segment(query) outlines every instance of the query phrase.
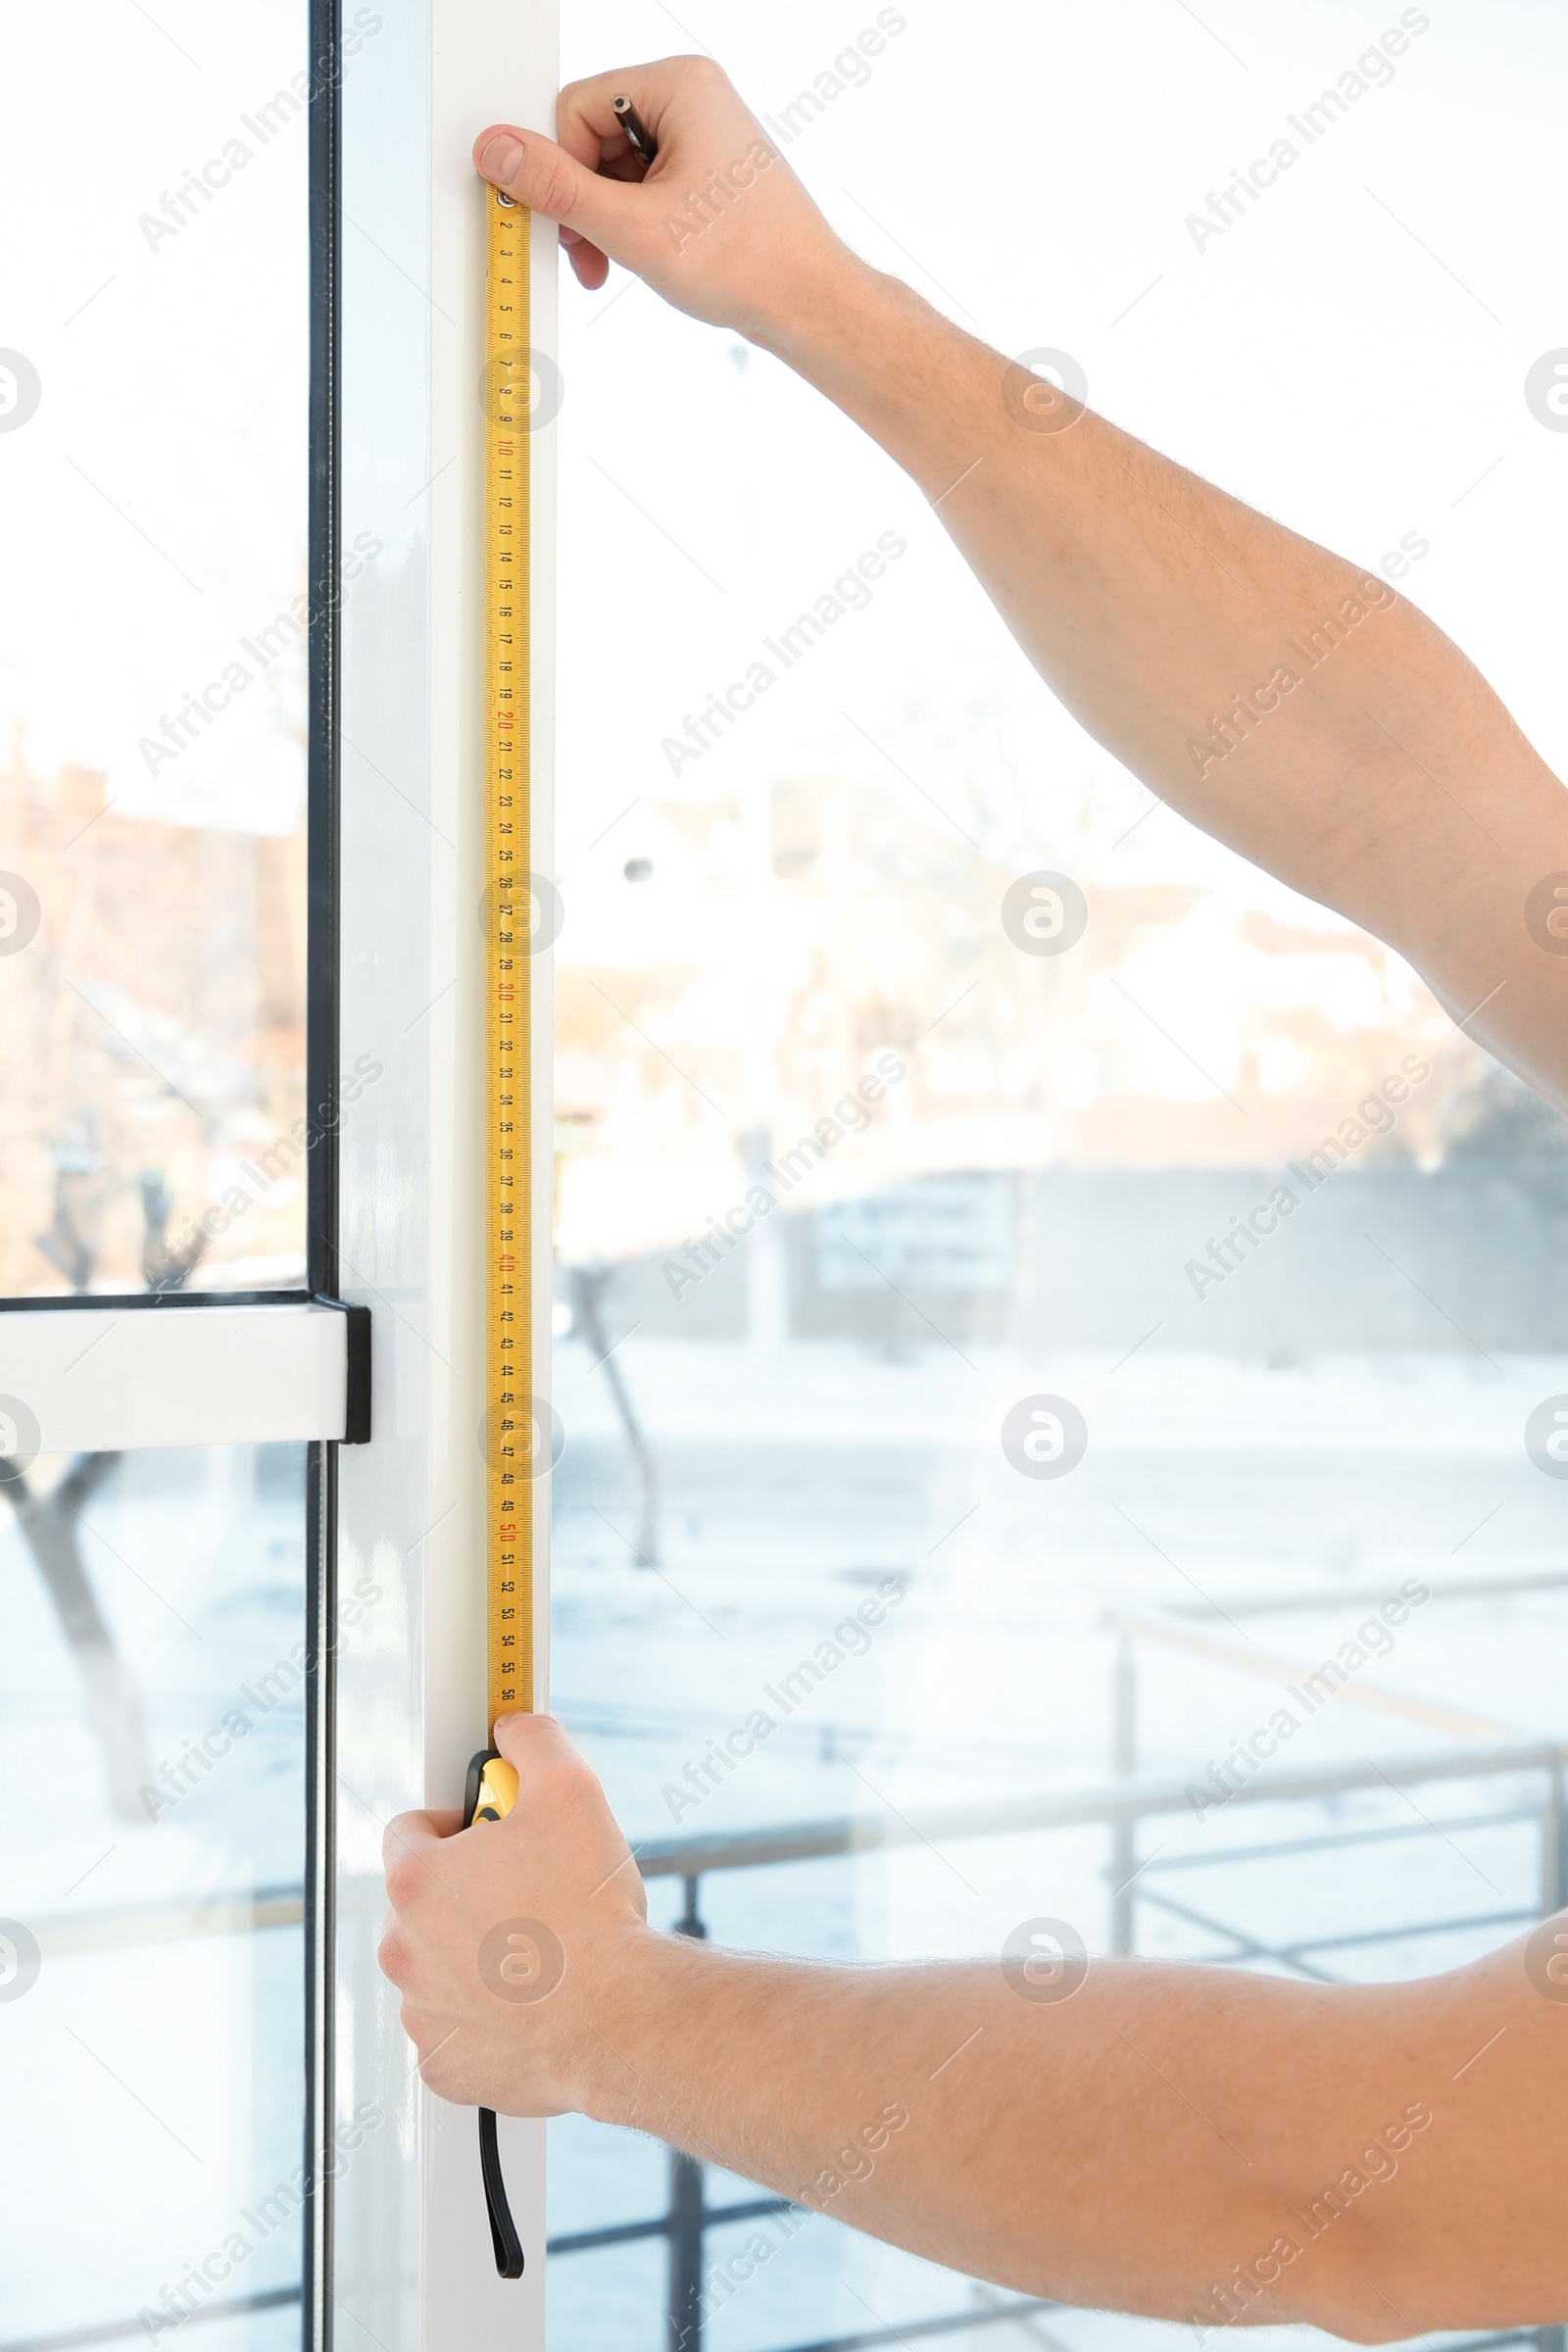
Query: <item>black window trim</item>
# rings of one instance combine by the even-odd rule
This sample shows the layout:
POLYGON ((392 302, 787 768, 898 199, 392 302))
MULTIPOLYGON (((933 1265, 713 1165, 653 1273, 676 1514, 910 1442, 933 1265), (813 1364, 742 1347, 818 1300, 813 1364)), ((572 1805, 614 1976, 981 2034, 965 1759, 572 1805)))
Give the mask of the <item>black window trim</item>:
MULTIPOLYGON (((309 111, 310 330, 309 449, 309 621, 307 1104, 316 1106, 323 1137, 309 1162, 307 1201, 307 1286, 312 1297, 332 1301, 339 1298, 339 1216, 338 1087, 341 809, 339 788, 339 443, 340 433, 341 0, 308 0, 312 104, 309 111)), ((307 1505, 306 1848, 304 1899, 305 2136, 306 2194, 302 2220, 302 2352, 332 2352, 332 2166, 329 2159, 334 2113, 335 1804, 338 1448, 333 1443, 309 1447, 307 1505)))

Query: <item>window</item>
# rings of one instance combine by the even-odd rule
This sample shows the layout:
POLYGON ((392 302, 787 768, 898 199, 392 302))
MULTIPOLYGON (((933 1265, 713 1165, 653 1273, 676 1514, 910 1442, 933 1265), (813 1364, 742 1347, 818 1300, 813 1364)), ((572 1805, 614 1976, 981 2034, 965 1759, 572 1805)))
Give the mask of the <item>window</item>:
POLYGON ((25 2160, 17 2165, 3 2220, 6 2334, 38 2343, 149 2339, 196 2310, 215 2313, 213 2340, 269 2351, 301 2343, 301 2167, 305 2144, 304 1913, 307 1601, 305 1447, 284 1446, 77 1452, 12 1483, 4 1531, 6 1900, 3 2049, 9 2128, 25 2160))
MULTIPOLYGON (((19 98, 56 85, 63 34, 44 15, 17 26, 7 169, 33 229, 15 257, 14 332, 31 348, 6 354, 7 662, 0 688, 6 731, 5 1073, 9 1116, 0 1160, 0 1288, 9 1294, 302 1288, 306 1281, 307 640, 311 602, 308 497, 308 43, 305 6, 273 3, 156 24, 144 13, 92 5, 72 37, 73 103, 98 165, 89 177, 67 152, 56 111, 19 98)), ((374 560, 348 550, 346 572, 374 560)))
MULTIPOLYGON (((1184 828, 1075 728, 1031 675, 910 484, 773 362, 616 282, 556 315, 556 234, 534 223, 531 336, 564 389, 531 437, 534 859, 560 880, 565 921, 536 1004, 535 1198, 554 1201, 555 1298, 535 1233, 537 1361, 553 1307, 563 1455, 536 1494, 537 1646, 555 1541, 554 1703, 601 1770, 668 1927, 841 1958, 996 1950, 1042 1924, 1059 1950, 1169 1952, 1332 1980, 1426 1972, 1485 1948, 1563 1896, 1559 1524, 1529 1418, 1567 1390, 1561 1124, 1495 1073, 1394 956, 1184 828), (558 850, 551 765, 558 602, 564 781, 558 850)), ((0 813, 0 2063, 16 2176, 0 2221, 0 2352, 155 2338, 199 2318, 213 2352, 489 2352, 547 2340, 560 2352, 1034 2337, 1011 2299, 573 2118, 543 2126, 502 2132, 527 2277, 495 2279, 469 2117, 422 2092, 376 1960, 386 1820, 457 1796, 483 1719, 478 530, 482 204, 467 146, 498 101, 545 122, 558 85, 553 8, 89 2, 66 32, 37 11, 14 31, 8 191, 28 221, 0 354, 0 486, 7 516, 0 813), (65 161, 57 93, 67 80, 93 178, 65 161)), ((1519 386, 1555 334, 1530 290, 1563 276, 1544 175, 1565 64, 1533 16, 1423 24, 1378 67, 1342 0, 1298 24, 1159 9, 836 13, 812 5, 693 20, 852 241, 1156 444, 1397 581, 1471 650, 1549 758, 1561 727, 1540 516, 1558 445, 1519 386), (956 206, 923 129, 987 156, 985 186, 956 206), (1292 165, 1226 203, 1236 164, 1287 140, 1292 165), (995 140, 998 59, 1024 126, 995 140)), ((568 73, 669 38, 572 10, 568 73)), ((1051 2339, 1089 2352, 1093 2316, 1053 2311, 1051 2339)))
MULTIPOLYGON (((476 580, 480 434, 467 339, 481 318, 483 208, 466 150, 497 74, 541 121, 556 91, 553 18, 260 4, 235 11, 91 12, 78 46, 89 120, 136 208, 112 217, 58 163, 48 105, 7 147, 17 188, 52 192, 24 362, 0 378, 0 453, 32 566, 8 688, 28 730, 12 778, 0 969, 20 1118, 1 1170, 0 1436, 14 1519, 0 1530, 13 1711, 6 1724, 10 1923, 0 1943, 0 2055, 36 2162, 7 2222, 5 2336, 52 2346, 144 2335, 178 2306, 235 2352, 325 2344, 358 2327, 386 2346, 497 2347, 537 2323, 542 2295, 541 2130, 504 2132, 510 2197, 533 2260, 519 2286, 494 2278, 472 2123, 423 2096, 377 1964, 383 1823, 412 1803, 454 1801, 483 1728, 482 1462, 475 1214, 480 1133, 470 1041, 478 987, 477 692, 463 634, 476 580), (83 2262, 64 2115, 92 2128, 106 2172, 101 2260, 83 2262), (68 340, 121 303, 120 342, 151 371, 105 416, 105 342, 68 340), (85 1687, 97 1693, 91 1729, 59 1748, 85 1687), (80 522, 80 545, 42 519, 49 502, 80 522)), ((550 579, 550 442, 534 452, 534 558, 550 579)), ((551 347, 554 241, 534 238, 534 340, 551 347)), ((32 26, 21 88, 59 86, 59 36, 32 26)), ((533 768, 548 861, 550 710, 539 697, 533 768)), ((539 596, 531 659, 548 675, 551 607, 539 596)), ((548 1091, 548 1028, 533 1043, 548 1091)))
MULTIPOLYGON (((1085 1944, 1361 1982, 1439 1970, 1492 1946, 1560 1900, 1563 1602, 1556 1489, 1525 1451, 1526 1417, 1567 1387, 1561 1122, 1487 1062, 1394 955, 1185 826, 1076 728, 1028 670, 922 498, 854 428, 766 356, 676 317, 617 272, 603 296, 564 292, 561 931, 558 992, 557 1709, 588 1747, 650 1875, 653 1915, 744 1946, 847 1958, 987 1952, 1043 1916, 1085 1944)), ((1396 582, 1467 647, 1549 760, 1562 746, 1556 545, 1539 529, 1561 451, 1521 396, 1526 365, 1562 336, 1527 295, 1561 260, 1544 182, 1564 56, 1501 19, 1406 12, 1404 48, 1352 72, 1379 25, 1348 10, 1016 9, 724 11, 688 17, 850 243, 1005 352, 1087 374, 1089 400, 1170 455, 1396 582), (1362 92, 1289 126, 1347 72, 1362 92), (1253 196, 1213 199, 1257 155, 1253 196), (998 80, 1020 96, 998 142, 998 80)), ((897 2342, 949 2319, 952 2341, 1028 2342, 995 2291, 776 2205, 698 2232, 700 2179, 629 2138, 569 2118, 551 2126, 554 2344, 652 2347, 684 2325, 714 2346, 897 2342)), ((569 9, 568 74, 636 48, 569 9)), ((1087 2347, 1104 2324, 1055 2311, 1050 2340, 1087 2347)), ((709 2206, 755 2206, 754 2186, 707 2177, 709 2206)), ((1175 2333, 1118 2319, 1117 2345, 1175 2333)))
POLYGON ((333 546, 333 452, 321 335, 334 243, 330 208, 338 58, 323 23, 277 1, 225 12, 113 10, 17 26, 6 164, 13 212, 32 224, 14 261, 12 349, 0 356, 0 445, 8 526, 0 1006, 9 1115, 0 1159, 0 1579, 3 1592, 6 1918, 0 1925, 0 2050, 15 2155, 4 2230, 5 2336, 43 2346, 160 2338, 197 2316, 233 2352, 319 2342, 325 2137, 321 1965, 330 1795, 322 1773, 334 1646, 365 1615, 367 1587, 333 1605, 335 1443, 367 1433, 367 1318, 333 1300, 335 1133, 360 1086, 337 1079, 329 850, 336 825, 324 700, 337 601, 373 558, 333 546), (68 156, 57 94, 69 70, 74 142, 68 156))

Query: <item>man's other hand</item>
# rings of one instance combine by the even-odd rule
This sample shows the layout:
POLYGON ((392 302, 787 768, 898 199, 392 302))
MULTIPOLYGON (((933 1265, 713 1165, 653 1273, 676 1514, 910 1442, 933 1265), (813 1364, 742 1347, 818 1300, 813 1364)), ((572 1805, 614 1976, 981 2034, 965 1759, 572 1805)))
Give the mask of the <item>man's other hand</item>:
POLYGON ((402 2025, 418 2051, 422 2080, 447 2100, 537 2117, 576 2104, 580 2054, 592 2038, 589 2020, 614 2010, 616 1993, 652 1937, 640 1876, 595 1777, 554 1718, 519 1714, 498 1721, 495 1741, 518 1775, 517 1804, 507 1818, 464 1829, 456 1812, 411 1812, 391 1822, 382 1846, 392 1911, 378 1951, 381 1968, 402 1993, 402 2025))
POLYGON ((473 158, 479 172, 520 203, 559 222, 576 275, 587 288, 603 286, 612 258, 689 315, 771 346, 825 298, 834 281, 859 269, 719 68, 707 58, 691 55, 629 68, 569 84, 560 98, 558 142, 509 124, 490 125, 474 141, 473 158), (645 174, 612 112, 612 99, 628 95, 658 143, 657 159, 645 174))

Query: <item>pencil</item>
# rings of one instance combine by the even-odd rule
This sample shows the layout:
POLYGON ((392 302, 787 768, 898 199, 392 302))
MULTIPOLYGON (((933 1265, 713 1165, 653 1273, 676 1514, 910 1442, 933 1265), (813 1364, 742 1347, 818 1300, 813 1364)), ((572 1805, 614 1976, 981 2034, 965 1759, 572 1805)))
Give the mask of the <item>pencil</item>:
POLYGON ((647 127, 630 98, 623 94, 612 97, 612 110, 632 151, 641 159, 646 168, 652 166, 658 154, 657 141, 647 127))

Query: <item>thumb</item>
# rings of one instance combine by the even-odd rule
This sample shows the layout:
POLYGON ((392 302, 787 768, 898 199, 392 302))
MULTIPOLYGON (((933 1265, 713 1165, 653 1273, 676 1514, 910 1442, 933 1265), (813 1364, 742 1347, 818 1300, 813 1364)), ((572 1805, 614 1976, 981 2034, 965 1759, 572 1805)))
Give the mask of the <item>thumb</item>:
POLYGON ((573 230, 613 257, 639 212, 636 185, 608 178, 584 167, 560 146, 540 133, 500 125, 481 133, 474 145, 474 163, 483 176, 520 205, 573 230))
POLYGON ((536 1776, 552 1764, 578 1762, 577 1753, 560 1721, 546 1714, 523 1711, 498 1716, 494 1728, 494 1742, 500 1754, 517 1770, 520 1778, 536 1776))

